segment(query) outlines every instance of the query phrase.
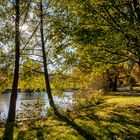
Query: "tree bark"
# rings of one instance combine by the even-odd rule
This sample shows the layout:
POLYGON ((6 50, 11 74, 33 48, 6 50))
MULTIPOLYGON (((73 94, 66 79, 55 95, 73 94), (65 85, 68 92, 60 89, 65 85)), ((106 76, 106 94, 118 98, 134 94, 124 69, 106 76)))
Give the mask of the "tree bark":
POLYGON ((110 90, 115 91, 117 91, 117 84, 118 76, 116 75, 112 77, 111 76, 109 72, 109 70, 107 70, 107 74, 109 83, 109 86, 110 90), (113 77, 114 77, 114 78, 113 79, 113 77))
POLYGON ((43 7, 42 0, 40 0, 40 26, 41 40, 42 47, 43 61, 44 72, 45 80, 46 88, 48 96, 50 106, 52 107, 56 114, 57 110, 55 106, 51 91, 50 83, 48 71, 47 62, 46 52, 44 39, 44 35, 43 22, 43 7))
POLYGON ((116 75, 114 78, 114 79, 112 91, 117 91, 117 81, 118 79, 116 75))
POLYGON ((15 21, 15 64, 14 77, 13 82, 11 95, 9 109, 8 116, 6 124, 5 129, 3 140, 12 140, 13 138, 14 125, 16 114, 16 107, 17 93, 18 87, 19 73, 19 69, 20 53, 20 33, 19 26, 20 20, 20 16, 19 1, 21 0, 16 0, 15 11, 16 16, 15 21))

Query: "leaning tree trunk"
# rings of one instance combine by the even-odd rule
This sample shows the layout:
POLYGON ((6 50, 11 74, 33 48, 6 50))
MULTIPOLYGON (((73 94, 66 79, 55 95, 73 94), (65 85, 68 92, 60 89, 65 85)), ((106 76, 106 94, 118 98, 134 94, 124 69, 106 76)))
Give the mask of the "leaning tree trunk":
POLYGON ((9 109, 8 116, 6 124, 5 129, 3 140, 12 140, 13 138, 14 125, 16 113, 16 107, 17 93, 18 85, 19 73, 19 69, 20 53, 20 37, 19 39, 20 34, 19 27, 20 18, 19 1, 21 0, 16 0, 15 11, 16 15, 15 22, 15 64, 14 77, 13 82, 11 95, 9 109))
POLYGON ((44 73, 45 78, 46 88, 48 96, 50 106, 52 107, 56 114, 57 110, 54 103, 51 91, 50 83, 48 71, 47 64, 47 60, 45 47, 44 36, 43 21, 43 9, 42 0, 40 0, 40 29, 41 37, 42 49, 43 59, 44 73))

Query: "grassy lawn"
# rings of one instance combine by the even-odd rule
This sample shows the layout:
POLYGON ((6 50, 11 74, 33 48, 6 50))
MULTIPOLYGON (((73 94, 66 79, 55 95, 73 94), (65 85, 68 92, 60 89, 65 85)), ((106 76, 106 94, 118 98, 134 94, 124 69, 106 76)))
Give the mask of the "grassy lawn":
MULTIPOLYGON (((95 107, 90 107, 79 110, 69 113, 68 117, 70 121, 69 123, 62 120, 58 120, 57 118, 51 117, 45 120, 41 120, 29 122, 22 122, 15 128, 14 135, 14 139, 17 140, 87 140, 85 139, 94 140, 140 140, 140 96, 129 95, 129 96, 118 95, 114 96, 110 95, 105 97, 105 102, 95 107)), ((3 132, 3 128, 1 128, 0 131, 0 136, 2 136, 3 132)))

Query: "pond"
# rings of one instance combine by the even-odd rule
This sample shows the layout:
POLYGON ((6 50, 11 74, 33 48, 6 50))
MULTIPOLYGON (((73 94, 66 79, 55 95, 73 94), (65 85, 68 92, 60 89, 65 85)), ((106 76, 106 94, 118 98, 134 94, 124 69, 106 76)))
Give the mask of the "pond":
MULTIPOLYGON (((46 92, 36 92, 32 93, 18 93, 17 101, 16 106, 16 111, 18 112, 22 110, 22 106, 23 104, 27 104, 28 105, 37 103, 39 101, 43 101, 44 103, 43 107, 44 111, 46 108, 46 111, 49 107, 48 97, 46 92)), ((65 108, 70 107, 72 105, 73 101, 73 93, 75 92, 71 91, 64 91, 66 92, 62 92, 64 93, 64 97, 54 96, 53 97, 55 104, 60 107, 65 108)), ((0 119, 3 119, 7 117, 9 106, 10 97, 10 93, 6 93, 4 94, 0 94, 0 119)))

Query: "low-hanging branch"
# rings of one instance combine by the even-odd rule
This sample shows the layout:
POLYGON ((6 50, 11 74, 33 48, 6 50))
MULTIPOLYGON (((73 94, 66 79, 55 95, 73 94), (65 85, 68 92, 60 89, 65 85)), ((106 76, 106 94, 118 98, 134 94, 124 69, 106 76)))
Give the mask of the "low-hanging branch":
POLYGON ((43 51, 41 49, 37 49, 33 48, 33 49, 26 48, 26 49, 23 50, 26 51, 34 51, 32 50, 37 51, 43 51))
POLYGON ((29 54, 21 54, 21 56, 35 56, 42 57, 42 55, 37 54, 33 54, 27 53, 29 54))
POLYGON ((22 66, 27 68, 31 70, 32 71, 42 74, 44 74, 44 72, 40 71, 36 70, 38 69, 33 69, 25 65, 22 65, 22 66))

